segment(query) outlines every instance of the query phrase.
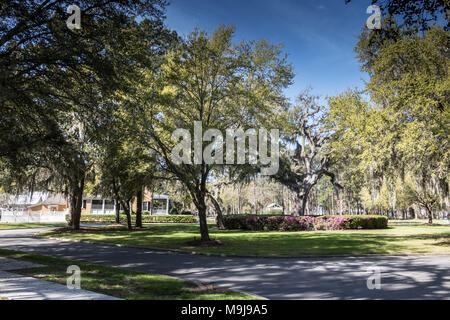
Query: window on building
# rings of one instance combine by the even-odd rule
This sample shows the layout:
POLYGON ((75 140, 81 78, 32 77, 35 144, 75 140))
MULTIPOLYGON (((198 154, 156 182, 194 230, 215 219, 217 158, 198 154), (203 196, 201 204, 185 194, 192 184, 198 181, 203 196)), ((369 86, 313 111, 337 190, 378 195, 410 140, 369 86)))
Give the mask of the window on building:
POLYGON ((91 205, 92 210, 101 210, 103 207, 103 200, 92 200, 92 207, 91 205))
POLYGON ((111 211, 114 210, 114 201, 106 200, 105 201, 105 210, 111 211))
POLYGON ((166 209, 167 201, 166 199, 154 199, 154 209, 157 210, 164 210, 166 209))

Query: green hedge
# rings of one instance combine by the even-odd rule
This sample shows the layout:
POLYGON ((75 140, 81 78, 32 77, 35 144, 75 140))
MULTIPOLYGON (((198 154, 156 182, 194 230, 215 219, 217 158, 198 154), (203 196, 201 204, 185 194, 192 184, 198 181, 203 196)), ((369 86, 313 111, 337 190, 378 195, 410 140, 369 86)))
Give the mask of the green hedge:
POLYGON ((382 229, 387 228, 388 224, 388 219, 386 216, 372 215, 347 215, 350 219, 348 223, 348 228, 351 229, 382 229))
MULTIPOLYGON (((142 214, 142 222, 145 223, 194 223, 197 221, 194 216, 190 215, 150 215, 142 214)), ((115 223, 115 215, 91 214, 83 214, 81 217, 81 223, 115 223)), ((125 222, 127 218, 125 214, 120 214, 120 222, 125 222)), ((132 215, 132 220, 135 221, 135 214, 132 215)))

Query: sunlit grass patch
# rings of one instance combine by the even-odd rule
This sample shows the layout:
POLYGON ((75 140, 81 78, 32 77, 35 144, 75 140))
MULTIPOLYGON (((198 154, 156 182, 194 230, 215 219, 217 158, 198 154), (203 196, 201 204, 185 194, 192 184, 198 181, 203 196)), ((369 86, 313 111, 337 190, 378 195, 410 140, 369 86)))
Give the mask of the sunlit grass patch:
POLYGON ((450 226, 391 226, 386 229, 297 232, 259 232, 236 230, 219 230, 210 227, 210 237, 219 240, 225 245, 213 247, 201 247, 190 245, 193 240, 200 238, 198 225, 184 224, 178 225, 152 225, 143 230, 130 231, 123 229, 117 230, 94 228, 80 232, 74 231, 50 231, 43 233, 43 235, 62 238, 128 245, 180 249, 200 252, 253 255, 296 255, 319 254, 374 254, 397 253, 450 252, 450 226))
POLYGON ((73 265, 79 266, 81 270, 81 288, 87 290, 96 292, 124 299, 140 300, 181 299, 209 300, 220 299, 255 299, 255 297, 242 293, 220 289, 213 286, 203 287, 191 282, 185 281, 169 276, 144 273, 80 262, 4 249, 0 249, 0 256, 8 258, 23 260, 44 265, 45 266, 11 271, 12 272, 62 284, 66 284, 68 275, 66 271, 68 266, 73 265))

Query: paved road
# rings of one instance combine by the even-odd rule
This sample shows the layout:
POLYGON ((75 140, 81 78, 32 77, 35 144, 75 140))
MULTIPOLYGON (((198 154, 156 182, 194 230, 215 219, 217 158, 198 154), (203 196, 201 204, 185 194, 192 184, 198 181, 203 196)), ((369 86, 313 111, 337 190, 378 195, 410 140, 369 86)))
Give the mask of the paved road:
POLYGON ((19 250, 133 270, 170 275, 184 279, 216 284, 222 286, 272 299, 450 299, 450 255, 443 256, 431 255, 414 256, 318 258, 224 258, 167 253, 144 249, 121 247, 105 244, 91 244, 32 238, 33 234, 44 229, 17 229, 15 230, 0 230, 0 247, 19 250), (366 270, 377 266, 381 272, 381 289, 369 290, 367 286, 368 278, 375 273, 366 270))

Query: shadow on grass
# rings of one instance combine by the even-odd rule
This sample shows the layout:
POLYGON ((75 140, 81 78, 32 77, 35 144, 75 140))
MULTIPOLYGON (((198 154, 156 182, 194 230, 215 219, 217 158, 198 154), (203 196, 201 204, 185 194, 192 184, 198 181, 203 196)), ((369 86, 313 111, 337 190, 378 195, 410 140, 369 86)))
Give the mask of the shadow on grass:
MULTIPOLYGON (((369 233, 373 230, 356 231, 308 232, 266 232, 223 230, 210 230, 211 238, 220 240, 225 245, 218 247, 199 247, 188 243, 199 239, 199 225, 182 225, 157 225, 149 226, 145 229, 132 231, 124 230, 112 230, 100 228, 89 230, 63 232, 57 231, 47 234, 81 240, 86 240, 119 244, 192 250, 203 252, 238 254, 294 255, 309 254, 361 254, 412 252, 425 252, 434 246, 445 248, 448 244, 450 232, 416 234, 408 235, 397 234, 369 233)), ((391 232, 394 228, 384 229, 391 232)))
MULTIPOLYGON (((73 230, 67 227, 55 229, 46 233, 49 234, 57 234, 68 233, 72 234, 87 233, 102 233, 115 232, 128 233, 132 234, 136 232, 147 232, 153 235, 163 235, 165 236, 180 233, 186 233, 199 234, 199 225, 195 224, 144 224, 143 228, 133 228, 133 230, 128 230, 125 225, 121 225, 104 227, 81 227, 80 230, 73 230)), ((214 229, 214 226, 209 226, 210 233, 226 234, 243 233, 256 233, 255 231, 235 230, 224 230, 214 229)))
MULTIPOLYGON (((0 249, 0 256, 15 259, 23 260, 44 265, 38 267, 13 270, 8 270, 11 272, 44 280, 62 284, 66 284, 67 278, 67 268, 71 265, 75 264, 81 268, 81 283, 82 289, 98 292, 125 299, 222 299, 226 297, 237 299, 241 298, 248 299, 252 297, 240 293, 220 290, 213 285, 198 285, 190 281, 183 281, 173 277, 139 272, 128 270, 78 262, 68 260, 4 249, 0 249)), ((24 289, 17 286, 16 290, 20 291, 24 289)))

